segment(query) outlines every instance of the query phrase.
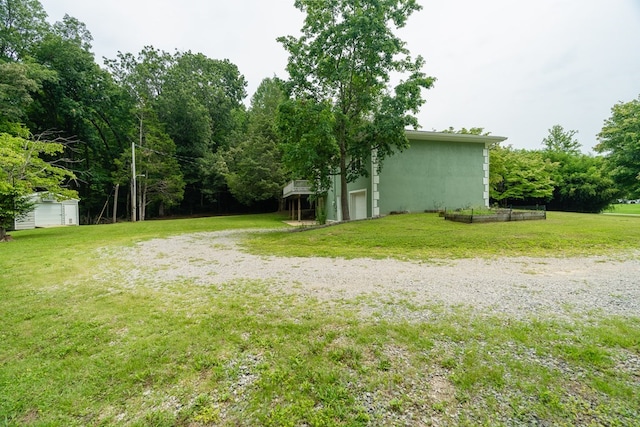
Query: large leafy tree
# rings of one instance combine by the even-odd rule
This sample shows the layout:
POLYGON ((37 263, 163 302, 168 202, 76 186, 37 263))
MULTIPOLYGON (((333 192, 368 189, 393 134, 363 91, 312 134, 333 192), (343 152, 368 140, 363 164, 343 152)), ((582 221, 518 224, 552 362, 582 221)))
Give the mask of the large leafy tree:
POLYGON ((170 54, 148 46, 137 55, 120 53, 116 59, 107 61, 107 65, 117 82, 127 89, 135 101, 135 114, 140 120, 145 121, 144 110, 152 109, 165 127, 166 132, 176 145, 176 156, 186 184, 185 199, 189 209, 194 209, 194 205, 201 202, 206 195, 215 198, 225 180, 215 167, 215 153, 222 147, 227 147, 237 124, 234 111, 243 108, 241 102, 245 95, 246 82, 235 65, 228 61, 214 60, 192 52, 170 54))
POLYGON ((220 169, 225 177, 227 185, 235 198, 242 203, 249 206, 255 203, 272 199, 278 200, 282 194, 282 189, 286 182, 287 174, 283 166, 281 143, 275 127, 276 116, 280 105, 286 98, 282 81, 277 78, 268 78, 263 80, 252 98, 250 108, 246 116, 246 129, 242 132, 238 132, 236 140, 232 142, 230 147, 221 153, 220 169))
POLYGON ((69 180, 74 178, 73 173, 51 161, 45 160, 62 152, 64 147, 61 142, 50 141, 45 138, 37 137, 30 137, 27 130, 19 126, 13 126, 14 133, 0 132, 0 242, 7 239, 6 231, 14 219, 28 212, 32 207, 29 196, 36 191, 46 191, 60 199, 76 197, 78 193, 65 187, 69 180))
POLYGON ((29 109, 29 127, 36 133, 54 129, 63 137, 75 139, 76 143, 65 150, 64 156, 73 162, 69 166, 76 172, 84 217, 97 215, 112 187, 111 176, 114 166, 114 161, 128 145, 127 130, 136 122, 127 116, 130 105, 126 92, 117 86, 108 72, 97 65, 90 50, 92 37, 84 25, 76 19, 66 15, 63 20, 54 24, 51 30, 33 50, 35 60, 46 69, 53 73, 54 77, 43 81, 42 90, 34 94, 34 102, 29 109))
POLYGON ((542 140, 544 147, 542 154, 545 159, 557 165, 552 177, 554 184, 553 196, 548 205, 549 209, 567 211, 588 212, 595 213, 600 212, 613 202, 618 193, 613 181, 604 170, 604 163, 602 158, 589 156, 580 152, 581 145, 575 136, 578 132, 574 130, 565 130, 561 125, 554 125, 549 131, 549 135, 542 140))
MULTIPOLYGON (((146 140, 146 131, 151 130, 158 130, 157 108, 158 100, 164 89, 167 72, 174 62, 173 56, 152 46, 145 46, 137 55, 119 52, 116 58, 105 60, 106 65, 116 83, 126 94, 126 99, 128 122, 126 135, 129 141, 136 141, 140 149, 146 140)), ((133 184, 138 188, 137 181, 133 179, 131 170, 132 154, 130 144, 122 150, 120 156, 115 163, 117 169, 112 172, 112 178, 117 187, 126 182, 130 182, 130 202, 136 193, 133 184)), ((135 202, 136 208, 131 211, 133 221, 137 218, 144 219, 146 206, 141 198, 135 202)), ((171 156, 175 155, 175 146, 169 154, 171 156)), ((141 196, 146 193, 142 191, 136 195, 141 196)), ((174 171, 181 175, 181 170, 174 171)), ((164 136, 159 140, 164 140, 164 136)), ((159 132, 164 134, 163 130, 159 132)))
POLYGON ((335 134, 335 118, 332 105, 329 101, 317 102, 311 100, 299 99, 284 102, 279 108, 277 119, 277 125, 282 137, 284 155, 283 160, 296 178, 303 178, 309 180, 317 193, 321 193, 329 188, 331 181, 331 176, 339 166, 340 153, 335 134))
MULTIPOLYGON (((143 127, 132 129, 131 140, 135 141, 136 171, 137 205, 139 209, 139 219, 144 221, 148 214, 160 216, 164 216, 167 209, 179 204, 184 194, 184 180, 176 156, 176 145, 164 130, 164 125, 159 121, 155 112, 151 109, 146 109, 143 113, 144 118, 138 125, 143 127)), ((113 175, 114 183, 121 184, 127 182, 132 183, 132 171, 131 167, 132 157, 131 148, 127 148, 116 161, 117 169, 113 175)))
MULTIPOLYGON (((412 59, 404 41, 394 34, 394 30, 402 28, 411 14, 421 9, 416 0, 295 0, 295 6, 306 14, 301 37, 286 36, 278 39, 290 55, 288 65, 290 91, 295 101, 282 107, 299 118, 309 115, 322 121, 321 129, 331 129, 332 138, 324 131, 316 138, 305 122, 288 119, 280 125, 282 131, 291 135, 306 135, 297 144, 307 146, 290 148, 296 152, 316 153, 302 172, 304 177, 314 179, 317 171, 323 169, 340 174, 341 194, 346 195, 348 182, 367 174, 364 161, 375 152, 381 166, 385 157, 409 146, 404 131, 406 126, 418 127, 417 119, 413 116, 424 102, 420 89, 432 87, 434 79, 426 76, 421 70, 425 61, 420 57, 412 59), (391 78, 405 77, 391 90, 391 78), (322 150, 314 150, 314 145, 322 145, 322 150), (299 124, 304 129, 295 129, 299 124)), ((343 195, 341 202, 344 220, 349 220, 348 200, 343 195)), ((285 138, 295 144, 294 137, 285 138)))
POLYGON ((222 192, 226 191, 224 178, 216 166, 217 151, 229 147, 231 138, 238 126, 236 111, 243 110, 242 101, 246 95, 246 82, 236 66, 227 60, 211 59, 200 53, 185 52, 176 55, 174 64, 168 71, 163 93, 159 98, 159 116, 167 125, 167 132, 175 141, 187 185, 187 195, 190 203, 205 198, 212 202, 219 201, 222 192))
POLYGON ((551 200, 554 190, 554 184, 553 177, 559 165, 544 157, 541 152, 515 149, 510 146, 503 147, 497 144, 490 149, 490 198, 504 205, 508 203, 520 202, 543 203, 551 200))
POLYGON ((32 57, 38 45, 50 32, 50 28, 46 22, 46 14, 37 0, 2 0, 0 4, 0 242, 7 239, 6 230, 14 219, 28 212, 33 205, 29 196, 36 191, 47 191, 59 198, 77 197, 77 193, 66 186, 71 179, 75 178, 73 173, 61 166, 61 155, 65 147, 64 140, 48 133, 42 133, 34 137, 22 123, 27 121, 36 95, 40 93, 44 85, 53 81, 57 78, 55 71, 50 70, 33 61, 32 57))
POLYGON ((162 130, 163 126, 157 121, 148 124, 149 129, 146 130, 144 144, 140 149, 139 162, 139 169, 142 173, 140 180, 140 190, 141 200, 139 205, 141 209, 140 219, 144 220, 147 215, 148 207, 153 206, 156 214, 161 217, 166 214, 166 210, 179 204, 184 196, 185 183, 175 154, 176 146, 172 139, 162 130))
POLYGON ((193 101, 204 108, 208 115, 211 128, 211 143, 216 147, 227 143, 230 135, 237 125, 234 119, 233 112, 242 106, 242 101, 246 96, 246 82, 244 77, 239 71, 236 65, 227 60, 211 59, 200 53, 189 52, 176 54, 174 63, 168 71, 163 95, 169 101, 163 105, 163 112, 167 117, 167 122, 171 122, 172 109, 170 103, 172 96, 182 96, 193 101))
POLYGON ((556 152, 543 152, 544 157, 559 166, 553 174, 554 188, 552 199, 548 204, 549 209, 555 210, 579 212, 598 213, 605 209, 615 200, 619 193, 614 182, 605 170, 603 158, 590 156, 582 153, 571 154, 556 152))
POLYGON ((611 117, 606 120, 602 129, 598 135, 599 143, 595 148, 598 152, 605 154, 610 172, 612 177, 627 197, 635 198, 640 196, 640 97, 625 103, 621 102, 613 106, 611 110, 611 117))
POLYGON ((575 137, 578 132, 575 130, 566 130, 560 125, 555 125, 547 131, 550 133, 543 139, 542 143, 546 151, 553 152, 571 154, 579 154, 581 145, 575 137))
POLYGON ((138 104, 136 107, 140 109, 146 108, 149 104, 153 104, 161 94, 162 94, 168 70, 174 63, 174 57, 170 54, 150 46, 145 46, 137 55, 119 52, 115 59, 105 59, 105 64, 116 82, 124 88, 138 104))
POLYGON ((32 63, 10 62, 0 63, 0 117, 3 121, 16 123, 25 121, 28 114, 28 108, 33 101, 33 94, 37 92, 41 89, 43 80, 48 80, 55 79, 55 73, 45 69, 38 64, 32 63))
POLYGON ((0 0, 0 61, 13 61, 24 60, 29 54, 33 48, 46 34, 49 30, 49 25, 46 20, 47 15, 41 4, 38 0, 0 0))
POLYGON ((5 120, 18 121, 24 117, 26 107, 32 102, 31 92, 37 90, 38 86, 37 82, 28 76, 28 67, 23 64, 10 62, 8 63, 0 63, 0 114, 5 120))

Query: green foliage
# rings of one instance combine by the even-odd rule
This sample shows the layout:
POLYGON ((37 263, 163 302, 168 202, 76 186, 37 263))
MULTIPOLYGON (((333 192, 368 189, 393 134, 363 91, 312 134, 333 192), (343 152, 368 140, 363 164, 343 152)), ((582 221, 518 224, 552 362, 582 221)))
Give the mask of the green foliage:
MULTIPOLYGON (((408 146, 404 131, 407 126, 417 127, 417 119, 409 113, 416 113, 423 102, 421 90, 432 87, 434 79, 421 72, 424 61, 421 57, 411 58, 404 42, 393 34, 393 30, 402 28, 411 14, 421 8, 415 0, 364 2, 357 0, 339 0, 328 2, 320 2, 313 0, 296 0, 295 6, 306 14, 300 37, 287 36, 278 39, 290 55, 287 70, 290 76, 289 85, 294 101, 286 106, 280 117, 293 113, 297 118, 312 117, 321 125, 321 135, 312 135, 306 122, 292 119, 280 126, 282 132, 291 132, 283 138, 293 143, 295 136, 307 135, 307 139, 300 149, 291 149, 292 170, 302 172, 300 177, 312 177, 326 180, 326 172, 339 173, 342 193, 346 193, 347 183, 369 173, 364 167, 365 161, 375 151, 381 168, 384 158, 408 146), (391 74, 409 75, 390 91, 389 85, 391 74), (314 154, 314 143, 318 145, 318 153, 314 154)), ((343 218, 349 220, 348 198, 342 197, 343 218)))
POLYGON ((546 151, 557 153, 562 153, 574 155, 579 154, 581 145, 574 137, 578 132, 574 130, 565 131, 563 127, 559 125, 554 125, 549 131, 549 135, 543 139, 542 143, 544 146, 546 151))
POLYGON ((449 128, 441 131, 443 133, 450 133, 463 134, 490 136, 491 132, 485 132, 483 127, 473 127, 469 129, 464 128, 464 127, 459 130, 457 130, 453 127, 450 126, 449 128))
POLYGON ((167 132, 176 143, 177 151, 186 181, 192 190, 190 197, 200 198, 201 193, 211 200, 216 199, 216 194, 224 189, 224 179, 211 160, 216 158, 210 155, 229 146, 231 137, 238 126, 234 112, 238 109, 242 109, 241 101, 246 95, 246 82, 236 66, 227 60, 210 59, 203 55, 187 52, 174 54, 174 61, 167 71, 161 94, 158 98, 158 114, 161 120, 167 124, 167 132))
POLYGON ((43 80, 54 78, 54 73, 46 70, 37 64, 29 63, 5 62, 7 63, 0 63, 0 123, 5 122, 13 123, 22 121, 26 118, 28 109, 33 100, 32 94, 41 89, 43 80))
POLYGON ((284 185, 286 181, 284 172, 281 165, 282 156, 280 148, 272 141, 259 135, 248 136, 241 142, 233 146, 224 154, 225 160, 221 168, 225 177, 228 188, 237 200, 246 205, 250 206, 258 201, 277 199, 281 196, 284 185))
POLYGON ((549 129, 549 135, 542 140, 545 148, 542 152, 544 158, 559 166, 552 175, 554 183, 553 197, 547 205, 549 209, 556 210, 599 213, 615 200, 618 194, 615 184, 605 171, 605 165, 602 159, 580 153, 580 144, 575 137, 576 131, 572 130, 566 131, 558 124, 549 129))
POLYGON ((277 200, 281 197, 283 188, 287 179, 287 174, 284 169, 282 147, 275 126, 276 117, 279 105, 286 99, 283 88, 283 82, 276 78, 263 80, 252 98, 251 106, 246 115, 246 131, 237 133, 236 140, 231 142, 230 148, 222 152, 219 167, 231 192, 238 201, 249 206, 258 201, 273 199, 277 200))
POLYGON ((69 179, 76 178, 72 172, 48 162, 42 157, 55 155, 63 150, 63 144, 40 139, 29 139, 19 136, 14 136, 7 133, 0 133, 0 241, 5 239, 6 230, 14 219, 28 212, 33 206, 29 198, 31 194, 37 191, 46 191, 61 199, 77 197, 77 193, 65 187, 69 179))
POLYGON ((492 199, 503 204, 518 202, 523 203, 546 203, 548 209, 553 210, 598 213, 605 209, 619 194, 613 181, 605 170, 605 165, 602 158, 582 154, 579 149, 580 143, 574 138, 576 131, 566 131, 558 124, 549 129, 549 135, 543 141, 545 150, 515 150, 511 146, 503 147, 495 145, 490 148, 490 195, 492 199))
MULTIPOLYGON (((233 115, 234 110, 241 108, 241 102, 246 96, 246 82, 236 65, 227 60, 211 59, 200 53, 185 52, 175 54, 175 62, 168 71, 162 97, 166 96, 170 100, 174 95, 185 96, 205 108, 210 119, 212 141, 208 141, 215 147, 226 144, 229 136, 236 126, 233 115)), ((176 108, 173 104, 169 110, 163 110, 161 114, 167 116, 166 122, 170 123, 171 110, 176 108)), ((168 107, 165 102, 164 107, 168 107)))
POLYGON ((614 182, 606 171, 604 159, 600 157, 594 157, 576 152, 572 154, 564 152, 548 151, 543 154, 552 162, 559 165, 553 176, 555 186, 552 199, 547 205, 549 209, 568 211, 598 213, 604 210, 618 197, 619 193, 614 182))
MULTIPOLYGON (((117 59, 105 60, 107 66, 117 83, 127 91, 131 101, 129 114, 136 118, 135 124, 132 120, 128 133, 128 137, 138 141, 141 121, 143 129, 146 127, 157 128, 158 114, 157 110, 158 98, 165 88, 168 70, 175 64, 175 58, 167 52, 161 51, 146 45, 136 57, 130 53, 118 53, 117 59), (144 122, 151 119, 151 123, 144 122)), ((211 136, 208 127, 208 121, 203 125, 205 129, 203 138, 207 139, 211 136)), ((195 115, 190 122, 197 121, 199 116, 195 115)), ((204 110, 200 116, 205 117, 204 110)), ((194 135, 193 130, 189 135, 194 135)))
POLYGON ((46 20, 47 15, 42 6, 38 0, 4 0, 0 2, 0 62, 22 60, 26 58, 32 50, 35 45, 40 41, 49 30, 49 25, 46 20))
POLYGON ((608 169, 611 176, 628 198, 636 198, 640 196, 640 95, 638 98, 625 103, 621 102, 613 106, 611 110, 611 117, 606 120, 602 129, 598 136, 599 144, 594 148, 599 152, 604 154, 607 160, 608 169))
POLYGON ((163 216, 166 208, 178 205, 183 198, 185 184, 176 156, 176 147, 174 141, 163 131, 163 126, 158 120, 154 112, 152 110, 145 112, 142 122, 142 137, 141 144, 138 148, 136 158, 136 171, 142 175, 138 178, 141 200, 141 212, 140 219, 144 220, 146 216, 146 206, 154 205, 159 216, 163 216))
POLYGON ((147 45, 138 55, 119 53, 116 59, 106 61, 107 65, 117 81, 126 88, 136 103, 135 110, 153 109, 164 126, 166 132, 176 144, 176 157, 186 184, 187 198, 199 200, 204 196, 213 200, 224 187, 224 179, 216 167, 219 156, 214 155, 220 148, 226 149, 239 124, 236 112, 242 109, 241 101, 245 95, 246 82, 235 65, 226 60, 213 60, 201 54, 177 52, 173 55, 147 45))
POLYGON ((541 202, 546 202, 552 198, 555 184, 552 178, 557 170, 559 165, 545 158, 540 152, 514 149, 510 146, 504 147, 495 144, 490 151, 490 198, 503 204, 511 203, 515 201, 531 200, 541 202))
POLYGON ((66 147, 63 156, 71 162, 78 177, 78 190, 81 200, 82 216, 91 218, 99 212, 112 188, 110 177, 114 170, 114 162, 128 145, 128 132, 135 124, 134 116, 130 115, 132 103, 124 90, 116 85, 108 72, 102 69, 95 63, 93 54, 89 51, 91 36, 83 24, 65 15, 64 20, 55 24, 53 29, 34 48, 34 59, 55 76, 42 82, 42 90, 33 95, 34 101, 28 111, 28 120, 34 132, 55 131, 57 135, 75 142, 66 147))
POLYGON ((312 184, 314 191, 320 193, 327 191, 331 183, 331 175, 336 174, 339 169, 340 161, 340 150, 335 135, 335 118, 332 112, 332 107, 328 102, 320 103, 309 100, 290 100, 280 105, 277 119, 278 129, 282 137, 284 156, 284 161, 295 177, 309 180, 312 184))
POLYGON ((126 89, 135 100, 141 104, 152 101, 158 97, 162 91, 167 72, 174 60, 171 54, 157 49, 151 46, 144 46, 137 56, 131 53, 126 53, 118 52, 116 59, 105 59, 105 64, 116 82, 126 89))
POLYGON ((55 22, 52 31, 54 34, 62 40, 69 42, 77 46, 83 51, 88 52, 91 50, 91 44, 93 37, 84 23, 75 18, 65 14, 62 21, 55 22))
MULTIPOLYGON (((17 133, 16 123, 26 123, 34 133, 52 132, 55 136, 74 143, 65 145, 64 151, 53 155, 50 160, 63 160, 75 171, 78 178, 76 183, 81 200, 82 217, 92 221, 110 198, 115 181, 124 182, 122 170, 133 135, 139 127, 139 117, 152 110, 158 119, 142 125, 159 130, 153 133, 161 148, 154 151, 170 154, 163 171, 157 170, 167 178, 156 182, 142 180, 142 189, 147 184, 148 203, 158 207, 177 203, 186 195, 189 201, 213 199, 226 190, 224 178, 216 168, 216 150, 229 148, 232 138, 241 125, 246 83, 236 66, 225 60, 215 60, 189 52, 172 54, 147 46, 139 54, 119 53, 116 59, 106 61, 106 71, 98 66, 91 51, 92 35, 83 22, 68 15, 52 25, 47 24, 45 11, 37 0, 9 0, 0 3, 0 132, 17 133), (167 146, 166 134, 172 139, 175 147, 167 146)), ((119 193, 120 206, 125 206, 126 191, 119 193)), ((261 156, 266 150, 257 150, 250 155, 261 156)))

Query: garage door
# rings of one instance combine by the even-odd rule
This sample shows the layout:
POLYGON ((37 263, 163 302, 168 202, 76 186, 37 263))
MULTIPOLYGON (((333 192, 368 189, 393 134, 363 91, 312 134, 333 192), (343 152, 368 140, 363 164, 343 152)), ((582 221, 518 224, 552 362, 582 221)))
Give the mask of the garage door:
POLYGON ((361 191, 357 191, 350 194, 350 215, 351 219, 363 219, 367 218, 367 204, 366 189, 361 191))
POLYGON ((36 227, 40 227, 59 226, 63 224, 64 217, 63 219, 62 205, 58 203, 41 203, 36 206, 35 213, 35 223, 36 227))

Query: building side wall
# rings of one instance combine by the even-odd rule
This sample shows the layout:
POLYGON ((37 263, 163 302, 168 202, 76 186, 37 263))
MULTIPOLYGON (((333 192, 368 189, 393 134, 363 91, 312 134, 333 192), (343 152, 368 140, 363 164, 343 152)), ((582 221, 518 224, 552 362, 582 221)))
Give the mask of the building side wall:
POLYGON ((33 210, 28 212, 24 215, 18 219, 14 220, 14 230, 24 230, 33 229, 36 227, 35 222, 35 214, 33 210))
POLYGON ((485 163, 485 145, 477 143, 429 141, 410 141, 410 148, 384 160, 383 168, 380 174, 378 189, 380 194, 380 214, 385 215, 395 211, 421 212, 426 210, 445 209, 453 209, 465 207, 486 206, 485 191, 485 178, 488 167, 485 163))

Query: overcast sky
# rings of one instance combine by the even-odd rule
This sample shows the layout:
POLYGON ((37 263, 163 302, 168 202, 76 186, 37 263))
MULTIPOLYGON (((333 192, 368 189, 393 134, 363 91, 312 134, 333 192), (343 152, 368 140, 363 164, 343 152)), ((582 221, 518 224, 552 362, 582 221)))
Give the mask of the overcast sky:
MULTIPOLYGON (((517 148, 539 148, 550 127, 556 124, 578 132, 577 137, 586 152, 597 143, 596 137, 615 102, 635 100, 640 93, 640 0, 418 0, 424 8, 412 16, 401 34, 413 56, 419 54, 426 59, 425 73, 438 78, 435 86, 424 94, 427 101, 418 117, 423 130, 442 130, 450 127, 483 127, 492 134, 509 137, 507 142, 517 148)), ((304 17, 293 5, 293 0, 41 0, 51 22, 61 20, 65 13, 84 22, 94 38, 93 49, 98 63, 102 66, 102 57, 114 58, 118 51, 137 53, 146 45, 171 52, 191 50, 215 59, 228 59, 235 64, 248 81, 248 98, 252 95, 262 79, 276 75, 286 79, 287 52, 275 40, 277 36, 298 34, 304 17)))

